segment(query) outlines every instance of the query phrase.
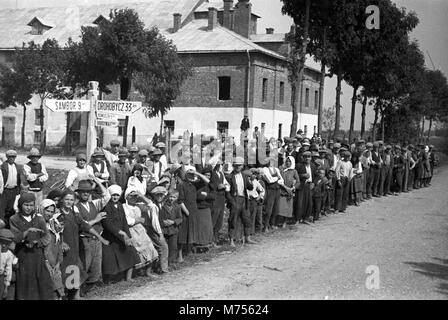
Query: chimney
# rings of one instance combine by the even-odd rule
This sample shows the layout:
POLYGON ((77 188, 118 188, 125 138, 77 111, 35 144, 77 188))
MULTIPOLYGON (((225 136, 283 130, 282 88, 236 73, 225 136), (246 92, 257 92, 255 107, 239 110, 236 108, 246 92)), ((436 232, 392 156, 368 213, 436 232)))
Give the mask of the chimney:
POLYGON ((224 0, 224 4, 223 19, 223 26, 228 29, 231 29, 231 9, 233 5, 233 0, 224 0))
POLYGON ((238 2, 235 6, 234 15, 234 31, 244 37, 249 38, 251 31, 251 13, 252 5, 249 0, 238 0, 238 2))
POLYGON ((266 34, 273 34, 274 32, 274 28, 266 28, 266 34))
POLYGON ((181 21, 182 15, 179 13, 174 13, 173 16, 173 33, 177 32, 180 29, 181 25, 181 21))
POLYGON ((217 24, 217 9, 213 7, 209 7, 208 10, 208 30, 211 31, 216 28, 217 24))

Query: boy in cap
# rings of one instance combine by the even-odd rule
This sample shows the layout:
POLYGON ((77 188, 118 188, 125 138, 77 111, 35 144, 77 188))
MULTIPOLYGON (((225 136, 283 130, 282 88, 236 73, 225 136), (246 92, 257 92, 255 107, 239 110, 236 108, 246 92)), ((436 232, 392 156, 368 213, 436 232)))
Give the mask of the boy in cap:
POLYGON ((14 150, 8 150, 6 153, 7 160, 0 166, 1 170, 1 174, 3 179, 3 192, 0 197, 0 219, 4 221, 7 227, 9 225, 9 218, 15 214, 14 207, 16 196, 20 194, 21 188, 21 169, 15 162, 18 153, 14 150))
POLYGON ((154 181, 157 182, 159 181, 163 173, 166 171, 167 167, 160 161, 161 157, 163 154, 161 150, 159 149, 155 149, 152 154, 151 157, 151 161, 147 162, 148 169, 151 174, 154 181))
POLYGON ((263 204, 265 196, 265 189, 260 182, 259 178, 260 176, 260 170, 257 168, 250 168, 250 180, 253 185, 253 189, 247 191, 249 199, 249 210, 251 222, 251 235, 261 231, 263 226, 263 204))
POLYGON ((119 155, 119 151, 120 143, 118 140, 114 139, 110 141, 110 147, 111 147, 110 151, 103 149, 105 157, 108 167, 111 167, 113 164, 114 163, 118 161, 119 155))
POLYGON ((11 288, 11 284, 13 275, 13 265, 17 264, 17 259, 13 253, 10 249, 10 247, 14 240, 14 234, 8 229, 0 229, 0 286, 0 300, 5 300, 9 298, 14 291, 14 288, 11 288))
POLYGON ((171 265, 176 264, 178 255, 177 243, 179 227, 182 222, 182 214, 181 209, 177 202, 179 195, 179 191, 175 190, 169 191, 169 193, 160 210, 159 215, 160 224, 162 228, 163 234, 165 238, 168 245, 168 264, 171 265))
POLYGON ((48 179, 48 174, 44 165, 38 161, 42 156, 37 148, 32 148, 28 156, 29 162, 23 166, 23 170, 27 181, 29 185, 28 191, 34 193, 36 198, 36 207, 39 206, 43 199, 43 191, 44 184, 48 179))
POLYGON ((130 166, 133 167, 137 162, 137 155, 139 151, 139 150, 138 146, 134 143, 135 144, 132 144, 128 151, 129 151, 128 160, 130 166))
MULTIPOLYGON (((102 234, 103 228, 101 222, 106 216, 106 212, 101 212, 111 197, 108 191, 101 183, 98 177, 92 176, 88 177, 94 181, 101 190, 101 198, 93 200, 89 200, 93 190, 91 182, 88 180, 81 180, 76 191, 79 195, 79 201, 74 207, 74 211, 80 214, 84 220, 88 222, 95 230, 98 234, 102 234)), ((102 252, 102 243, 106 244, 108 243, 104 239, 95 237, 89 232, 82 232, 80 235, 80 251, 81 259, 84 263, 85 270, 88 274, 88 278, 86 281, 87 289, 101 280, 102 276, 101 272, 102 252)))

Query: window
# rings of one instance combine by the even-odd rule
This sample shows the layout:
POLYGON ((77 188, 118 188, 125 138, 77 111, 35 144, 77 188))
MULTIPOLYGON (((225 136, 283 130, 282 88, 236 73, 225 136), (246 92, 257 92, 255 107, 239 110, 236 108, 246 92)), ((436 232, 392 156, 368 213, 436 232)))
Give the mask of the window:
POLYGON ((314 108, 317 109, 318 109, 319 101, 319 92, 316 90, 315 89, 314 96, 314 108))
POLYGON ((309 108, 309 96, 310 92, 309 88, 306 88, 305 99, 305 108, 309 108))
POLYGON ((304 125, 304 136, 307 136, 308 130, 308 126, 306 125, 304 125))
POLYGON ((35 109, 35 125, 40 126, 41 110, 39 109, 35 109))
POLYGON ((34 144, 40 144, 41 142, 41 138, 42 136, 40 131, 34 131, 34 144))
POLYGON ((279 92, 280 90, 279 94, 280 92, 279 102, 280 104, 284 104, 284 82, 280 82, 280 88, 279 92))
POLYGON ((118 119, 118 136, 122 136, 124 135, 125 119, 118 119))
POLYGON ((227 76, 222 76, 224 77, 218 77, 218 100, 230 100, 231 79, 231 78, 227 76))
POLYGON ((278 129, 278 137, 279 139, 282 138, 282 123, 280 123, 278 129))
POLYGON ((228 121, 218 121, 217 124, 217 128, 218 134, 222 134, 227 132, 228 131, 229 123, 228 121))
POLYGON ((267 78, 263 78, 262 83, 262 102, 266 102, 267 98, 268 81, 268 79, 267 78))
POLYGON ((175 127, 175 121, 173 120, 164 120, 164 124, 167 129, 171 132, 171 135, 174 131, 175 127))

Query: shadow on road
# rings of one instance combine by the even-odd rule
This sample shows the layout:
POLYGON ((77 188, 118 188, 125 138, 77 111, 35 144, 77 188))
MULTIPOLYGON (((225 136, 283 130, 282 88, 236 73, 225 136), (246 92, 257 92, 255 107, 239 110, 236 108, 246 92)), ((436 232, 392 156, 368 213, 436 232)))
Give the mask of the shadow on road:
POLYGON ((437 285, 437 292, 442 294, 448 296, 448 259, 434 258, 432 259, 436 262, 403 262, 413 267, 415 272, 419 273, 432 278, 437 278, 443 281, 437 285))

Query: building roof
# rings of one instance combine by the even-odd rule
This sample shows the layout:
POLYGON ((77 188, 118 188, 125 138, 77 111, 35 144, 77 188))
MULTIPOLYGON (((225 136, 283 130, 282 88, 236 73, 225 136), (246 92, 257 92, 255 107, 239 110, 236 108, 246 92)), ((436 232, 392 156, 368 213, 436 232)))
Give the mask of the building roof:
MULTIPOLYGON (((223 0, 207 0, 196 9, 195 12, 207 12, 209 7, 213 7, 217 9, 218 11, 222 11, 224 10, 223 5, 223 0)), ((256 16, 257 18, 261 18, 261 17, 253 12, 252 11, 252 15, 256 16)), ((234 10, 234 6, 230 9, 233 10, 234 10)))
POLYGON ((173 40, 179 52, 203 53, 214 52, 245 52, 248 50, 251 52, 259 52, 281 60, 285 60, 285 57, 275 52, 262 47, 254 43, 248 39, 228 29, 218 25, 211 31, 208 30, 208 20, 204 19, 198 19, 189 23, 177 32, 172 34, 167 34, 166 37, 173 40))
POLYGON ((258 42, 279 42, 283 43, 285 39, 285 34, 283 33, 275 33, 273 34, 254 34, 250 35, 250 40, 257 43, 258 42))
POLYGON ((101 15, 108 18, 111 9, 121 9, 130 8, 136 10, 146 27, 157 26, 161 32, 165 32, 172 27, 173 21, 173 13, 181 13, 184 21, 194 10, 201 1, 199 0, 146 0, 145 2, 141 2, 118 4, 105 4, 71 7, 50 7, 36 8, 0 9, 0 48, 5 49, 17 47, 21 47, 23 42, 33 41, 39 44, 43 43, 47 38, 55 38, 61 45, 65 44, 70 37, 76 42, 81 34, 80 27, 84 25, 90 25, 101 15), (36 16, 47 25, 56 26, 47 31, 42 35, 31 35, 31 29, 27 24, 36 16))

